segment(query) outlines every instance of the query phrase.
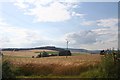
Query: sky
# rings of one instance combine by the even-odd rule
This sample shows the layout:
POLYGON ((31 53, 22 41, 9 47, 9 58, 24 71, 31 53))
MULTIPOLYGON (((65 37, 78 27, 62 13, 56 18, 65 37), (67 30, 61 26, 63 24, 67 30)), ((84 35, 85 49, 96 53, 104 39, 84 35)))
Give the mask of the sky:
POLYGON ((66 40, 70 41, 69 42, 69 47, 72 48, 81 48, 91 50, 100 49, 117 48, 118 46, 118 4, 117 0, 113 2, 109 2, 106 0, 106 2, 98 2, 92 1, 94 2, 88 2, 84 0, 84 2, 81 2, 78 0, 31 0, 14 0, 10 2, 6 1, 7 2, 0 2, 0 48, 27 48, 34 47, 47 46, 66 47, 66 40))

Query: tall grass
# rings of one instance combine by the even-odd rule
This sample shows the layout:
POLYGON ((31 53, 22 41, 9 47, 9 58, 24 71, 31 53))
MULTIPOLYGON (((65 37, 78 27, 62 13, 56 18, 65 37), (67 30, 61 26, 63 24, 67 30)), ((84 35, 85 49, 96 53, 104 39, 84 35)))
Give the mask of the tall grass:
POLYGON ((73 56, 66 58, 64 56, 60 57, 59 56, 57 57, 41 58, 25 58, 7 57, 7 60, 9 60, 13 66, 12 65, 12 69, 14 69, 14 74, 17 76, 51 76, 49 77, 56 76, 80 76, 82 73, 95 68, 95 67, 99 67, 96 65, 98 65, 100 61, 96 58, 96 54, 95 56, 87 55, 82 55, 80 56, 73 56))
POLYGON ((50 75, 61 76, 71 76, 80 75, 81 73, 94 68, 95 66, 96 65, 88 64, 90 65, 85 64, 79 65, 73 65, 69 64, 71 65, 67 65, 53 64, 38 64, 30 63, 32 64, 28 64, 22 65, 18 68, 19 74, 16 75, 27 76, 34 75, 39 76, 43 75, 46 76, 50 75))

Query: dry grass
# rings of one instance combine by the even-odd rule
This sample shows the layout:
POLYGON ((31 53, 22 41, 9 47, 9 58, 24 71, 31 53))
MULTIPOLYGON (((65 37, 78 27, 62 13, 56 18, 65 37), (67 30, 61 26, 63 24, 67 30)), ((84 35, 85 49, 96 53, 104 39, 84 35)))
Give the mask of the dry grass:
POLYGON ((11 51, 3 51, 3 54, 10 57, 16 57, 14 56, 19 57, 30 57, 38 55, 34 53, 35 52, 29 51, 13 51, 15 52, 11 51))
POLYGON ((37 58, 31 58, 31 56, 36 56, 37 54, 33 52, 35 51, 28 51, 30 50, 26 51, 16 51, 12 53, 12 51, 6 51, 2 52, 8 57, 4 57, 10 60, 13 64, 18 65, 19 63, 19 65, 23 64, 27 64, 32 63, 39 64, 43 63, 41 64, 45 63, 43 64, 52 64, 67 65, 79 65, 84 63, 88 63, 91 64, 95 62, 99 62, 101 59, 100 55, 98 54, 91 54, 93 55, 89 54, 85 54, 74 56, 68 56, 68 58, 67 58, 64 56, 57 56, 51 57, 37 58))
POLYGON ((51 52, 56 52, 58 51, 51 50, 47 50, 41 49, 43 50, 28 50, 16 51, 12 52, 14 51, 3 51, 3 54, 8 56, 15 57, 15 56, 20 57, 29 57, 35 56, 39 55, 35 53, 38 52, 44 52, 42 51, 51 52))
POLYGON ((53 57, 49 58, 6 58, 10 60, 11 64, 13 64, 15 68, 20 68, 21 70, 22 75, 26 76, 31 75, 38 75, 36 76, 44 75, 44 76, 52 74, 50 75, 58 75, 71 76, 80 75, 81 73, 94 68, 99 62, 99 60, 82 60, 77 57, 78 58, 74 57, 67 57, 69 58, 61 57, 53 57))
POLYGON ((31 51, 15 51, 14 53, 10 52, 4 52, 4 55, 8 55, 3 58, 3 61, 7 59, 15 66, 13 67, 18 67, 22 69, 22 73, 26 73, 23 75, 31 74, 29 73, 36 75, 50 75, 48 74, 57 75, 78 75, 83 72, 88 70, 94 67, 100 62, 101 58, 99 54, 85 54, 77 56, 68 56, 67 58, 64 56, 57 56, 51 57, 37 58, 33 58, 27 57, 29 58, 21 57, 14 57, 17 56, 33 56, 33 53, 35 56, 35 53, 31 51), (13 55, 10 55, 11 54, 13 55))
POLYGON ((85 54, 86 55, 72 56, 68 56, 68 58, 67 58, 64 56, 57 56, 51 57, 37 58, 26 58, 22 57, 24 58, 18 57, 6 57, 6 59, 9 59, 12 63, 16 65, 21 64, 19 65, 23 64, 27 64, 31 63, 40 64, 42 63, 47 64, 53 64, 68 65, 79 65, 85 63, 89 63, 90 64, 95 62, 99 62, 101 58, 98 54, 91 55, 85 54))

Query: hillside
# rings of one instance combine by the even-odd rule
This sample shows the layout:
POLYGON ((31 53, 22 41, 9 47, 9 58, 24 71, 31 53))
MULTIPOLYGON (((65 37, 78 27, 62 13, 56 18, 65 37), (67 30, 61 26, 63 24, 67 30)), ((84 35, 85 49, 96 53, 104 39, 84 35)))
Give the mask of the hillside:
MULTIPOLYGON (((46 47, 42 47, 28 48, 3 48, 2 51, 15 51, 28 50, 50 50, 59 51, 67 49, 65 48, 61 48, 53 46, 44 46, 46 47)), ((73 53, 78 53, 82 52, 87 53, 99 53, 101 51, 99 50, 91 50, 81 49, 69 48, 69 50, 73 53)))

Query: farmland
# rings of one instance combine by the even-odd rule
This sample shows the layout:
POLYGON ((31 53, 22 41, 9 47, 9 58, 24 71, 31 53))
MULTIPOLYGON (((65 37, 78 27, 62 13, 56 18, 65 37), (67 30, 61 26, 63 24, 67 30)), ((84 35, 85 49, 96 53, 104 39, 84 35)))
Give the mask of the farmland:
POLYGON ((53 56, 36 58, 32 58, 32 56, 36 56, 39 55, 35 52, 40 52, 45 51, 51 54, 54 53, 58 53, 57 51, 49 50, 23 50, 21 51, 13 51, 15 52, 9 51, 4 51, 2 52, 4 56, 3 57, 3 73, 4 77, 8 77, 10 76, 16 78, 118 78, 120 77, 119 74, 120 74, 119 71, 120 70, 119 57, 120 57, 119 50, 117 51, 112 50, 111 53, 103 55, 98 54, 78 53, 72 53, 72 56, 67 56, 67 59, 66 56, 53 56))
MULTIPOLYGON (((34 52, 40 52, 45 51, 43 50, 27 50, 25 51, 13 51, 15 52, 9 51, 3 51, 4 57, 3 56, 3 61, 8 60, 12 66, 12 68, 16 70, 20 68, 20 69, 16 75, 16 77, 20 77, 25 78, 23 77, 27 76, 31 78, 34 74, 34 78, 35 76, 38 77, 42 77, 40 76, 48 77, 52 77, 57 76, 62 77, 60 76, 68 77, 66 76, 71 77, 75 77, 75 76, 79 77, 80 75, 81 74, 86 71, 94 68, 97 67, 101 60, 101 58, 99 54, 83 54, 77 53, 77 55, 69 56, 67 58, 64 56, 56 56, 50 57, 34 58, 30 57, 32 56, 36 56, 38 55, 34 52), (24 74, 21 74, 22 73, 24 74)), ((49 50, 45 50, 47 52, 52 53, 58 53, 55 51, 49 50)))
POLYGON ((3 54, 10 57, 10 56, 13 57, 28 57, 37 56, 39 54, 36 52, 40 52, 38 53, 45 51, 51 53, 57 53, 57 51, 49 50, 25 50, 21 51, 13 51, 15 52, 11 51, 4 51, 3 54))
POLYGON ((22 52, 20 55, 20 52, 15 52, 14 54, 10 55, 9 52, 6 52, 5 59, 9 59, 12 63, 16 64, 21 63, 19 64, 33 63, 38 63, 36 64, 42 63, 46 63, 44 64, 48 63, 52 64, 53 63, 57 64, 66 65, 65 63, 69 64, 73 64, 71 65, 79 63, 81 64, 83 61, 83 63, 88 62, 95 62, 93 61, 99 62, 100 60, 101 59, 99 54, 91 54, 93 55, 89 54, 81 54, 78 56, 79 55, 75 56, 68 56, 67 58, 64 56, 57 56, 49 57, 37 58, 33 58, 31 57, 33 54, 36 55, 35 53, 30 53, 30 54, 27 52, 26 51, 23 55, 22 52))

